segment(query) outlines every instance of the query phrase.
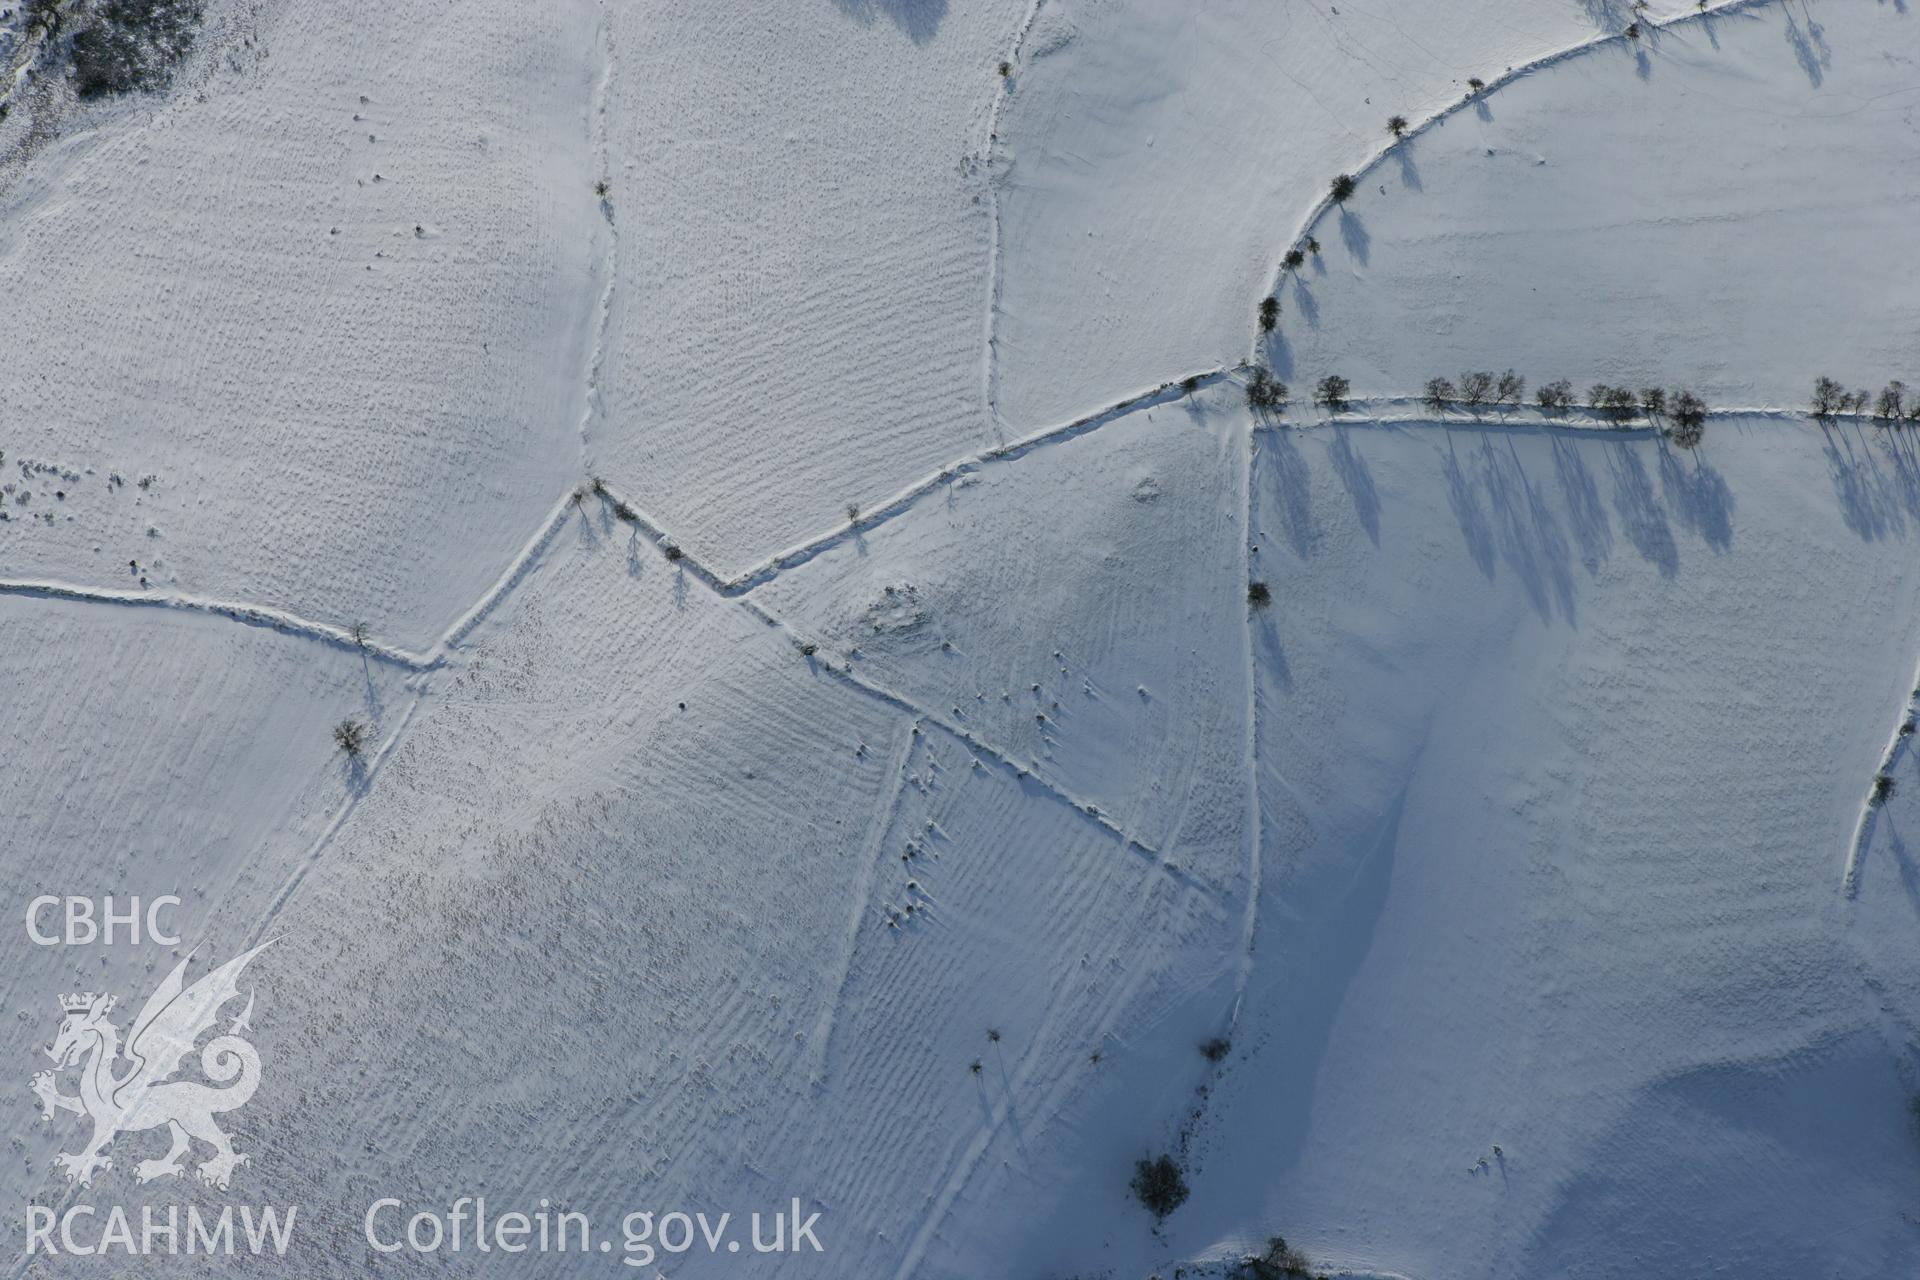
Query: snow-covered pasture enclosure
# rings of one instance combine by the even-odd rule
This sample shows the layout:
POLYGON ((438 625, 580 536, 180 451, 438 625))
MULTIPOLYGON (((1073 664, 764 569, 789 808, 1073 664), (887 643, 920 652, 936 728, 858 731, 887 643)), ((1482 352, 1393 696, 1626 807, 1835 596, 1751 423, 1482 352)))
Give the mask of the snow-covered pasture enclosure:
MULTIPOLYGON (((1356 0, 1221 5, 893 0, 641 5, 218 6, 179 92, 75 109, 0 191, 0 655, 13 740, 0 781, 8 881, 30 893, 176 894, 196 967, 273 936, 253 970, 264 1081, 239 1130, 245 1199, 304 1205, 303 1273, 363 1275, 366 1201, 558 1198, 610 1219, 633 1207, 821 1210, 822 1258, 684 1257, 669 1274, 941 1277, 1223 1274, 1280 1232, 1329 1272, 1397 1276, 1908 1275, 1920 1264, 1920 878, 1902 835, 1920 790, 1908 740, 1920 649, 1920 471, 1914 431, 1799 413, 1812 376, 1913 382, 1917 16, 1865 0, 1691 6, 1356 0), (1425 378, 1510 365, 1532 377, 1695 387, 1718 408, 1700 450, 1572 413, 1422 411, 1425 378), (1191 1196, 1157 1228, 1127 1189, 1137 1159, 1176 1154, 1191 1196), (1295 384, 1288 414, 1256 420, 1243 403, 1249 357, 1295 384), (1347 374, 1361 402, 1333 420, 1304 402, 1322 374, 1347 374), (1278 337, 1257 336, 1254 307, 1280 280, 1278 337), (360 757, 333 749, 342 717, 368 726, 360 757)), ((146 991, 172 957, 142 949, 52 950, 0 930, 12 1080, 35 1072, 57 994, 146 991)), ((24 1087, 9 1094, 7 1199, 75 1203, 51 1162, 79 1122, 44 1128, 24 1087)), ((90 1195, 134 1205, 225 1198, 194 1184, 134 1184, 138 1137, 90 1195)), ((541 1258, 542 1274, 606 1274, 599 1255, 541 1258)), ((499 1254, 457 1258, 462 1275, 517 1271, 499 1254)))

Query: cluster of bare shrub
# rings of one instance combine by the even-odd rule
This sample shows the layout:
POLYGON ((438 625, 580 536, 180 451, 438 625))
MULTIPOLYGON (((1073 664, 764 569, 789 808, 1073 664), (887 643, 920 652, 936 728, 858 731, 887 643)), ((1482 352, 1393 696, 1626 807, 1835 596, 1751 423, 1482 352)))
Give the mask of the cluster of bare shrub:
POLYGON ((1278 415, 1284 413, 1289 400, 1289 389, 1286 383, 1276 377, 1264 367, 1256 367, 1249 376, 1246 386, 1246 395, 1249 408, 1259 415, 1278 415))
MULTIPOLYGON (((1570 380, 1558 379, 1538 386, 1533 403, 1549 417, 1567 413, 1579 406, 1594 416, 1623 425, 1643 418, 1681 448, 1693 449, 1701 445, 1710 409, 1692 390, 1594 383, 1578 400, 1570 380)), ((1867 419, 1882 427, 1920 426, 1920 394, 1910 397, 1905 383, 1892 379, 1877 393, 1864 389, 1853 390, 1825 375, 1816 380, 1811 400, 1812 416, 1824 422, 1843 416, 1867 419)), ((1488 370, 1462 372, 1457 379, 1439 376, 1427 380, 1422 401, 1435 414, 1458 410, 1476 414, 1484 410, 1520 407, 1525 401, 1527 380, 1511 369, 1498 374, 1488 370)), ((1255 368, 1245 388, 1249 407, 1262 415, 1285 413, 1289 387, 1264 368, 1255 368)), ((1315 403, 1337 414, 1350 406, 1350 383, 1341 375, 1327 375, 1315 386, 1315 403)))
MULTIPOLYGON (((1262 416, 1283 414, 1289 402, 1289 386, 1264 367, 1255 367, 1248 376, 1245 392, 1249 409, 1262 416)), ((1314 403, 1333 413, 1344 412, 1351 405, 1351 384, 1345 376, 1330 373, 1319 380, 1314 389, 1314 403)))
POLYGON ((1833 378, 1822 376, 1816 380, 1811 402, 1813 415, 1824 421, 1839 416, 1869 417, 1880 426, 1920 424, 1920 396, 1909 403, 1905 384, 1898 380, 1889 381, 1876 395, 1865 389, 1850 391, 1833 378))
POLYGON ((1497 376, 1487 371, 1461 373, 1458 384, 1446 377, 1433 377, 1426 384, 1424 402, 1438 413, 1453 407, 1460 407, 1472 411, 1491 406, 1517 406, 1525 395, 1526 380, 1510 369, 1497 376))
MULTIPOLYGON (((1704 402, 1690 390, 1647 387, 1639 390, 1597 382, 1588 389, 1583 406, 1595 415, 1622 424, 1641 417, 1662 429, 1678 446, 1691 449, 1702 443, 1708 410, 1704 402)), ((1456 380, 1438 376, 1427 381, 1423 403, 1436 414, 1459 408, 1475 413, 1488 408, 1518 407, 1524 402, 1527 380, 1510 369, 1497 375, 1491 371, 1466 371, 1456 380)), ((1571 381, 1562 378, 1539 386, 1534 401, 1543 414, 1556 415, 1570 411, 1576 404, 1571 381)))

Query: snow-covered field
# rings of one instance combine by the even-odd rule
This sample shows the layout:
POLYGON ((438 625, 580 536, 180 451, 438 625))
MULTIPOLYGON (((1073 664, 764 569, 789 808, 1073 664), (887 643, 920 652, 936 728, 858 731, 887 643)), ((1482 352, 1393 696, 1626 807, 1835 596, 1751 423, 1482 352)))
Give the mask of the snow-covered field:
POLYGON ((1225 1277, 1281 1233, 1323 1272, 1361 1277, 1905 1277, 1920 1263, 1920 863, 1903 836, 1920 802, 1910 725, 1920 684, 1920 430, 1804 414, 1812 378, 1920 384, 1920 15, 1868 0, 1693 5, 1355 0, 1180 6, 1117 0, 315 6, 221 0, 169 93, 75 104, 32 62, 0 134, 0 631, 10 738, 0 789, 12 927, 2 929, 8 1274, 597 1275, 895 1277, 1225 1277), (166 1139, 127 1132, 90 1186, 61 1176, 89 1128, 30 1091, 70 991, 114 992, 119 1027, 189 950, 191 977, 269 940, 242 980, 261 1084, 223 1124, 249 1159, 226 1186, 134 1176, 166 1139), (54 1256, 31 1245, 31 1208, 300 1205, 286 1259, 54 1256), (1424 409, 1426 378, 1512 366, 1531 378, 1692 387, 1716 407, 1700 449, 1586 414, 1424 409), (444 1214, 459 1196, 588 1212, 609 1253, 376 1252, 362 1218, 380 1197, 444 1214), (618 1226, 630 1209, 747 1214, 800 1203, 824 1252, 665 1251, 639 1267, 618 1226), (178 897, 179 944, 41 946, 17 925, 39 895, 178 897), (1158 1222, 1128 1190, 1138 1160, 1165 1152, 1181 1166, 1188 1198, 1158 1222), (1248 411, 1249 357, 1295 384, 1284 417, 1248 411), (1350 376, 1357 403, 1334 416, 1306 402, 1323 374, 1350 376), (1280 279, 1278 332, 1259 336, 1254 306, 1280 279), (366 726, 357 757, 330 737, 344 717, 366 726))

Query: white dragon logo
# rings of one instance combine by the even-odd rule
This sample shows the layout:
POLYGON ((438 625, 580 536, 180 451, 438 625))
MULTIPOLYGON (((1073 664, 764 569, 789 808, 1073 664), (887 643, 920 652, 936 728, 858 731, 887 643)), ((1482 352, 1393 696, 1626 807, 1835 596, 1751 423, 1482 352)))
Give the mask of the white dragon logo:
POLYGON ((183 959, 149 997, 130 1029, 124 1054, 130 1066, 117 1076, 114 1067, 122 1052, 119 1033, 107 1017, 115 1002, 113 996, 91 992, 60 997, 64 1018, 48 1054, 62 1071, 82 1063, 77 1097, 60 1093, 53 1071, 39 1071, 30 1082, 44 1116, 50 1123, 58 1110, 90 1116, 94 1124, 93 1136, 81 1153, 57 1155, 56 1162, 70 1182, 87 1186, 97 1170, 113 1167, 103 1152, 118 1133, 168 1126, 173 1144, 164 1157, 139 1161, 134 1169, 139 1183, 178 1174, 195 1138, 213 1147, 216 1153, 197 1168, 199 1179, 213 1187, 227 1189, 234 1169, 248 1160, 213 1121, 216 1114, 242 1107, 256 1091, 262 1070, 258 1053, 239 1033, 249 1028, 253 996, 225 1033, 208 1042, 200 1055, 202 1071, 222 1088, 186 1080, 167 1082, 202 1034, 212 1026, 221 1007, 236 996, 240 971, 270 942, 241 954, 184 989, 183 974, 191 955, 183 959))

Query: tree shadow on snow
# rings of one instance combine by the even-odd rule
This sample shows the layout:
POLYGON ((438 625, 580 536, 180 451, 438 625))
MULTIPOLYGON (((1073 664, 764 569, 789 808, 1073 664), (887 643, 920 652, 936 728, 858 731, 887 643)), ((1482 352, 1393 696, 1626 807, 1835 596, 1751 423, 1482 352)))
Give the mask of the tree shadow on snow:
POLYGON ((1311 559, 1320 536, 1311 511, 1311 487, 1308 463, 1285 428, 1267 432, 1269 447, 1264 451, 1273 477, 1273 491, 1278 501, 1278 509, 1289 544, 1301 560, 1311 559))
POLYGON ((1920 871, 1896 827, 1889 820, 1886 825, 1888 844, 1902 887, 1914 912, 1920 916, 1920 871))
POLYGON ((1557 517, 1529 478, 1509 436, 1504 451, 1496 449, 1490 436, 1481 444, 1481 477, 1495 520, 1494 525, 1503 559, 1515 571, 1536 613, 1545 621, 1552 618, 1556 606, 1570 625, 1575 619, 1570 549, 1557 517))
POLYGON ((1730 12, 1708 9, 1701 15, 1700 24, 1712 48, 1717 52, 1721 48, 1718 29, 1721 22, 1732 21, 1758 22, 1763 20, 1761 10, 1752 7, 1730 12))
POLYGON ((1787 9, 1785 35, 1797 62, 1814 88, 1819 88, 1823 81, 1825 68, 1830 64, 1831 52, 1822 35, 1823 28, 1809 17, 1804 32, 1791 11, 1787 9))
POLYGON ((592 515, 587 510, 582 502, 576 501, 572 504, 579 517, 579 543, 586 551, 597 551, 601 542, 601 533, 595 529, 592 515))
POLYGON ((1593 24, 1605 31, 1614 32, 1622 29, 1633 20, 1630 0, 1579 0, 1579 5, 1593 24))
POLYGON ((1380 546, 1380 502, 1372 475, 1365 462, 1352 448, 1352 429, 1335 428, 1333 441, 1329 448, 1329 455, 1334 469, 1353 501, 1356 514, 1374 547, 1380 546))
POLYGON ((370 789, 371 773, 365 751, 344 755, 342 766, 346 787, 356 797, 363 797, 370 789))
POLYGON ((1627 538, 1642 558, 1655 565, 1663 577, 1671 578, 1677 574, 1679 565, 1677 547, 1665 512, 1639 454, 1627 442, 1615 442, 1610 447, 1609 468, 1613 485, 1613 503, 1627 538))
POLYGON ((1693 451, 1690 466, 1683 465, 1676 450, 1666 447, 1663 441, 1660 450, 1659 467, 1663 490, 1683 526, 1698 535, 1715 551, 1725 551, 1731 546, 1734 499, 1727 484, 1719 472, 1693 451))
POLYGON ((1370 253, 1370 237, 1360 219, 1348 210, 1341 208, 1338 219, 1339 230, 1343 244, 1358 263, 1363 266, 1368 265, 1370 253))
POLYGON ((365 700, 368 718, 377 724, 381 719, 384 705, 374 674, 369 656, 363 649, 360 654, 363 667, 363 678, 365 686, 365 700))
POLYGON ((1881 430, 1878 439, 1870 439, 1862 428, 1828 422, 1821 424, 1824 452, 1845 525, 1864 541, 1906 537, 1909 519, 1920 519, 1920 460, 1916 455, 1910 429, 1881 430))
POLYGON ((1598 491, 1597 485, 1577 442, 1557 433, 1552 440, 1552 453, 1562 499, 1583 564, 1590 574, 1596 574, 1601 564, 1610 556, 1612 545, 1611 525, 1598 491))
POLYGON ((1487 518, 1480 505, 1475 487, 1462 466, 1456 450, 1453 434, 1450 430, 1447 434, 1448 449, 1441 469, 1447 486, 1448 501, 1471 557, 1483 575, 1490 583, 1495 577, 1494 544, 1487 518))
POLYGON ((1303 280, 1296 275, 1293 280, 1293 295, 1295 306, 1311 329, 1319 329, 1319 311, 1316 299, 1303 280))
POLYGON ((1424 188, 1418 168, 1412 152, 1411 144, 1403 141, 1395 149, 1395 156, 1399 167, 1401 180, 1404 188, 1416 192, 1423 192, 1424 188))
POLYGON ((833 0, 837 8, 863 25, 870 25, 878 15, 887 17, 916 44, 925 44, 935 36, 948 11, 948 0, 833 0))
POLYGON ((1293 378, 1295 371, 1295 363, 1291 347, 1282 331, 1277 329, 1266 337, 1265 344, 1268 360, 1268 366, 1274 375, 1285 381, 1293 378))

